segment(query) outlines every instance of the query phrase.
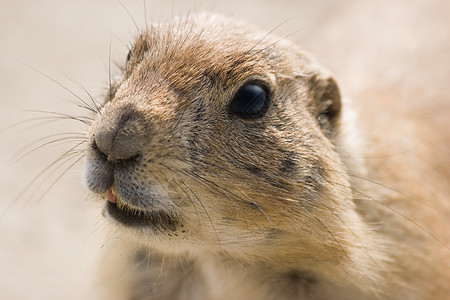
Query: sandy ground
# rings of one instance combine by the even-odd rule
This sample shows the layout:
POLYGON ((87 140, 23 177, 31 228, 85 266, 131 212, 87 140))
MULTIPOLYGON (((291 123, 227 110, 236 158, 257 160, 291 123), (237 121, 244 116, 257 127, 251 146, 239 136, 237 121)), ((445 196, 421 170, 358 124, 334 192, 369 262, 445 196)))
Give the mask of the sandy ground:
MULTIPOLYGON (((66 121, 47 123, 42 119, 24 123, 12 128, 2 129, 19 122, 47 115, 23 110, 41 110, 74 114, 83 113, 71 102, 76 97, 33 69, 39 70, 84 99, 88 98, 77 81, 93 95, 100 98, 108 83, 108 60, 110 48, 112 61, 122 62, 125 58, 128 43, 136 31, 134 23, 119 2, 103 0, 93 1, 45 0, 27 1, 0 0, 0 192, 0 299, 93 299, 100 258, 105 237, 102 228, 103 223, 98 206, 89 201, 82 180, 82 163, 75 164, 57 184, 52 183, 65 171, 64 167, 40 175, 37 180, 32 181, 70 145, 44 147, 17 162, 13 161, 32 148, 27 146, 35 140, 50 141, 44 137, 60 132, 81 132, 83 127, 76 122, 66 121)), ((414 95, 415 101, 439 97, 448 102, 447 84, 450 72, 450 36, 447 18, 450 8, 446 1, 330 1, 268 1, 175 1, 154 1, 146 0, 147 21, 158 21, 177 15, 199 10, 214 11, 247 18, 268 31, 279 25, 274 32, 280 36, 288 36, 313 53, 335 73, 345 93, 357 98, 368 91, 382 92, 395 90, 395 94, 414 95)), ((140 28, 145 25, 144 1, 131 1, 121 0, 140 28)))

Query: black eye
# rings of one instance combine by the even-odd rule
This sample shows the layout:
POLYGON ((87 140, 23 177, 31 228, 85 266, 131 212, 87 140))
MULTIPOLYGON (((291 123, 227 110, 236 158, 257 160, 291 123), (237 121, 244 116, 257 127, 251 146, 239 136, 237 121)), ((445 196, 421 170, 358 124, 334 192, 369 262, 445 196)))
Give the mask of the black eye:
POLYGON ((239 89, 233 99, 231 103, 231 111, 240 117, 245 118, 259 118, 263 116, 266 112, 268 108, 269 104, 269 98, 268 94, 267 89, 258 84, 247 84, 239 89))
POLYGON ((127 62, 131 59, 132 51, 133 50, 129 50, 128 54, 127 55, 127 62))

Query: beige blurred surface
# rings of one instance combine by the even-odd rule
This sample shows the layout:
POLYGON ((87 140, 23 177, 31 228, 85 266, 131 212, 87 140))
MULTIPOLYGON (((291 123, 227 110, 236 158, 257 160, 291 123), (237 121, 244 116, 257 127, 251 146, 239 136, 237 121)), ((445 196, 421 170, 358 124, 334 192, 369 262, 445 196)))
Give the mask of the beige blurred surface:
MULTIPOLYGON (((109 49, 111 45, 111 60, 121 62, 125 59, 128 44, 136 30, 132 20, 118 1, 56 0, 18 1, 0 0, 0 188, 0 299, 92 299, 104 238, 101 228, 103 223, 99 208, 89 201, 82 180, 82 162, 74 165, 56 185, 52 182, 65 171, 62 167, 48 177, 44 174, 32 180, 66 149, 67 145, 59 147, 45 147, 14 163, 14 159, 25 153, 22 149, 34 140, 59 132, 81 132, 83 127, 75 122, 56 122, 37 126, 41 121, 30 122, 5 130, 1 129, 18 122, 46 115, 23 110, 42 110, 78 114, 83 112, 68 101, 76 100, 71 93, 22 63, 30 65, 75 93, 88 98, 74 80, 79 82, 95 96, 100 98, 107 85, 109 49)), ((292 0, 270 1, 180 1, 146 1, 147 14, 144 14, 144 1, 121 1, 141 29, 147 22, 163 20, 172 16, 200 10, 214 11, 248 19, 268 31, 276 27, 274 34, 292 39, 312 53, 335 74, 345 93, 357 98, 367 93, 391 93, 405 97, 411 97, 411 101, 430 101, 437 98, 437 105, 449 103, 447 87, 450 73, 450 5, 445 1, 394 0, 368 1, 296 1, 292 0)))

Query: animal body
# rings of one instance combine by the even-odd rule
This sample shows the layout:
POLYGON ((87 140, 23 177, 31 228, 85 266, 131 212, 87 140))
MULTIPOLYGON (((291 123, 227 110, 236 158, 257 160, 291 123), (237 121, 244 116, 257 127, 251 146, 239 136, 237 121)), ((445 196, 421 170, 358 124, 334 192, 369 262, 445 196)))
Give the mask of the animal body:
POLYGON ((245 22, 210 14, 199 14, 149 26, 137 36, 119 80, 114 81, 89 130, 85 178, 93 196, 106 203, 104 213, 110 224, 122 236, 114 246, 122 249, 119 256, 109 260, 108 267, 126 268, 127 272, 106 288, 110 297, 124 299, 447 299, 450 292, 450 251, 448 247, 450 165, 441 163, 448 152, 450 136, 443 127, 450 122, 429 110, 439 119, 429 127, 423 119, 409 112, 415 109, 388 97, 349 100, 342 96, 336 79, 313 58, 291 42, 261 31, 245 22))

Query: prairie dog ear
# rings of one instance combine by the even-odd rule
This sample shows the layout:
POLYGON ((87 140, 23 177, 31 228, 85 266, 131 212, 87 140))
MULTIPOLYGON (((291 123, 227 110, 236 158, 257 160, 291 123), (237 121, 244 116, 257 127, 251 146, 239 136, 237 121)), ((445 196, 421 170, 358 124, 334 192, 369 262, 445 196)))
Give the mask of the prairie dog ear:
POLYGON ((332 76, 326 72, 324 73, 317 73, 311 76, 308 81, 309 89, 309 93, 312 100, 311 108, 324 132, 328 135, 332 135, 334 129, 337 125, 341 111, 341 97, 339 88, 336 82, 332 76))

